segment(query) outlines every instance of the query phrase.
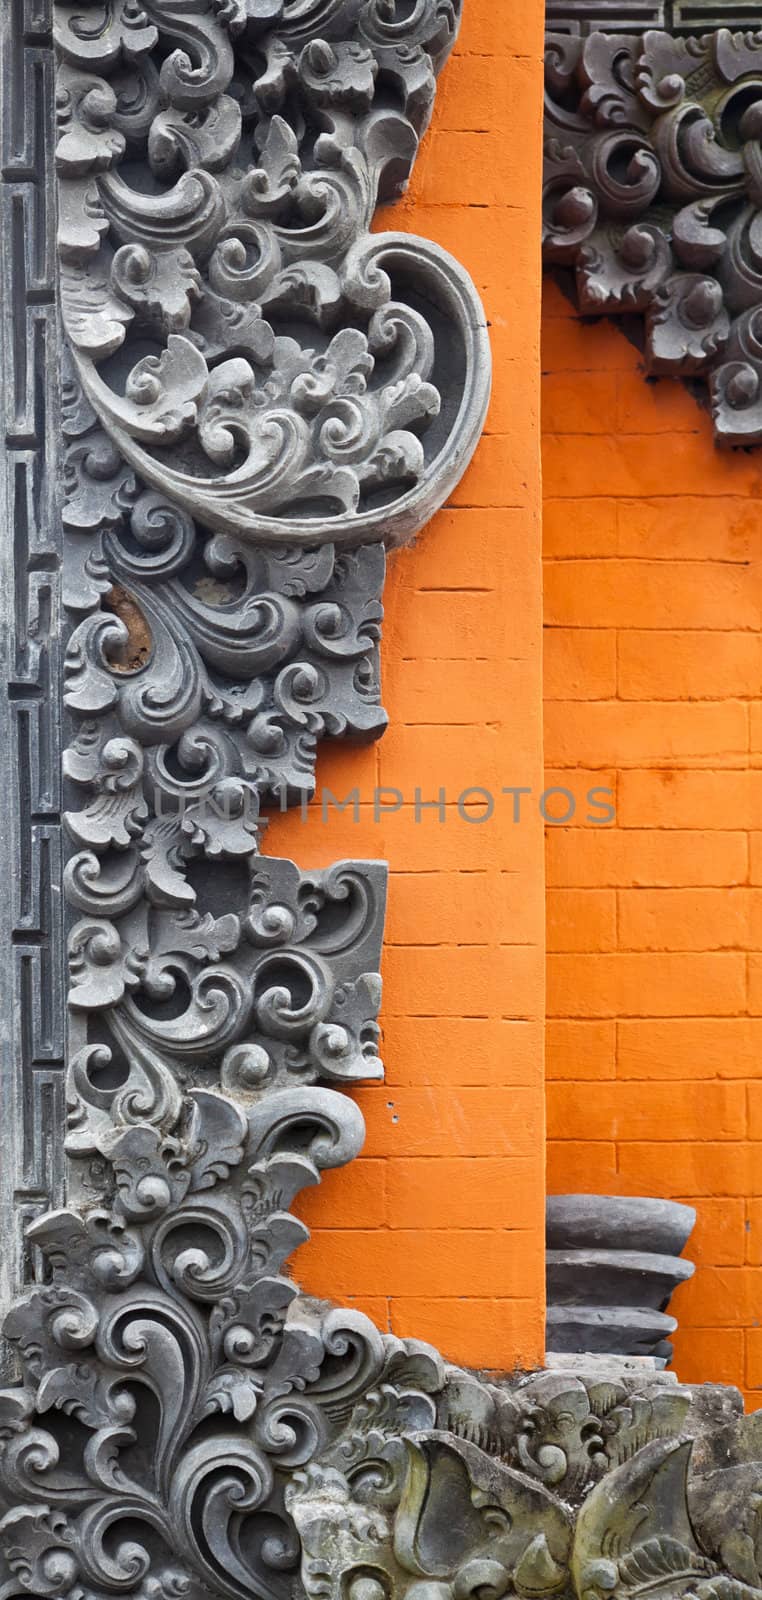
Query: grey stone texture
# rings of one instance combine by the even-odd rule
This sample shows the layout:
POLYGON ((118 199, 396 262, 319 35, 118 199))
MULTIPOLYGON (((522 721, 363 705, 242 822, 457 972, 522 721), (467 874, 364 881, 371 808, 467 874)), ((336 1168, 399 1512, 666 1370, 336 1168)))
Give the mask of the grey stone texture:
MULTIPOLYGON (((386 868, 352 860, 315 872, 261 853, 266 811, 311 793, 318 741, 381 734, 378 651, 384 548, 415 532, 451 489, 479 436, 490 378, 484 317, 463 270, 425 242, 367 233, 377 200, 397 193, 410 168, 459 19, 455 0, 59 0, 52 19, 59 55, 59 290, 71 349, 61 376, 61 425, 9 436, 10 451, 33 451, 49 497, 60 431, 64 504, 37 501, 44 540, 62 517, 66 614, 65 870, 46 881, 65 892, 70 976, 65 1193, 45 1152, 60 1108, 42 1106, 26 1284, 4 1320, 20 1379, 0 1390, 0 1593, 3 1600, 209 1599, 457 1600, 627 1593, 747 1600, 762 1592, 758 1526, 759 1428, 732 1391, 667 1385, 651 1372, 549 1372, 488 1381, 449 1366, 433 1348, 380 1333, 366 1317, 301 1295, 287 1264, 306 1232, 291 1208, 300 1191, 359 1153, 365 1128, 346 1087, 381 1073, 376 1034, 386 868)), ((16 549, 17 638, 30 659, 6 679, 57 722, 56 625, 26 607, 29 592, 52 590, 58 548, 25 544, 16 549)), ((8 10, 15 130, 45 123, 31 51, 49 49, 48 21, 32 0, 8 10)), ((38 218, 50 214, 51 185, 35 154, 18 168, 9 169, 38 218)), ((42 910, 16 928, 54 967, 56 920, 42 910)), ((32 999, 7 1012, 26 1028, 46 1004, 42 963, 32 999)), ((52 789, 31 823, 57 825, 52 789)), ((54 317, 49 280, 28 301, 54 317)), ((57 394, 40 364, 37 379, 55 418, 57 394)))
POLYGON ((547 1342, 554 1352, 650 1356, 663 1363, 673 1355, 669 1340, 678 1323, 667 1311, 674 1288, 692 1276, 695 1268, 681 1256, 697 1217, 694 1208, 668 1200, 575 1194, 549 1197, 546 1207, 547 1342))
POLYGON ((84 395, 129 468, 151 488, 223 536, 286 545, 397 543, 418 531, 457 483, 481 433, 489 392, 489 351, 482 309, 466 272, 440 248, 412 235, 369 232, 377 204, 402 192, 434 104, 435 76, 453 44, 461 0, 419 0, 401 9, 385 0, 313 0, 281 6, 163 0, 116 0, 102 26, 89 26, 77 5, 60 2, 54 8, 58 71, 59 262, 63 317, 84 395))
POLYGON ((704 31, 687 37, 659 26, 643 33, 614 31, 605 7, 600 10, 600 32, 547 34, 543 256, 547 264, 573 269, 579 308, 585 315, 634 315, 642 319, 646 373, 688 378, 706 385, 718 443, 746 447, 762 441, 762 278, 757 241, 760 214, 759 127, 762 102, 762 31, 730 31, 742 19, 729 7, 726 26, 709 31, 716 7, 699 24, 704 31))
MULTIPOLYGON (((47 0, 0 6, 0 81, 2 101, 2 163, 0 167, 0 354, 2 422, 0 440, 0 588, 0 747, 3 759, 3 822, 0 838, 4 891, 0 896, 0 1070, 3 1136, 0 1170, 0 1309, 5 1309, 36 1263, 24 1229, 50 1203, 60 1203, 63 1192, 64 1052, 64 944, 61 905, 62 842, 60 784, 60 581, 61 531, 57 492, 60 429, 58 395, 52 103, 54 68, 47 0)), ((13 1368, 7 1344, 0 1339, 0 1379, 13 1368)))

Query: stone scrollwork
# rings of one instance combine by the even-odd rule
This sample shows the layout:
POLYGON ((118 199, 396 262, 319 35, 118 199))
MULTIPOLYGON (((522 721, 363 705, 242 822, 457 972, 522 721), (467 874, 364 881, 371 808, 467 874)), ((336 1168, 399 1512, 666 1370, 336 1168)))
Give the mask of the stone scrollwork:
POLYGON ((68 342, 61 393, 65 602, 68 608, 65 890, 70 970, 65 1202, 34 1219, 27 1236, 38 1270, 4 1320, 20 1381, 0 1391, 0 1600, 288 1600, 470 1600, 635 1597, 761 1600, 758 1427, 729 1390, 684 1390, 664 1379, 542 1373, 490 1383, 446 1364, 436 1350, 299 1292, 287 1263, 308 1232, 297 1214, 300 1191, 358 1155, 365 1126, 347 1087, 380 1076, 378 1020, 386 867, 350 859, 316 871, 261 853, 267 812, 310 796, 320 740, 373 740, 383 731, 378 659, 385 549, 417 530, 456 482, 480 434, 490 379, 484 317, 471 283, 454 261, 421 240, 369 231, 377 202, 401 192, 432 109, 435 78, 456 36, 457 0, 57 0, 60 301, 68 342))
POLYGON ((548 34, 546 45, 544 252, 546 262, 574 268, 579 308, 588 315, 635 313, 645 320, 645 367, 649 374, 689 377, 707 384, 717 441, 732 445, 753 445, 762 441, 762 267, 761 224, 762 32, 718 30, 687 38, 653 28, 643 33, 548 34))
POLYGON ((56 7, 60 286, 63 317, 83 390, 105 433, 144 482, 223 535, 279 545, 398 543, 422 525, 457 483, 480 435, 490 385, 484 314, 468 277, 454 260, 422 238, 369 231, 377 204, 402 192, 433 106, 436 74, 454 42, 461 0, 285 0, 280 4, 251 0, 59 0, 56 7))

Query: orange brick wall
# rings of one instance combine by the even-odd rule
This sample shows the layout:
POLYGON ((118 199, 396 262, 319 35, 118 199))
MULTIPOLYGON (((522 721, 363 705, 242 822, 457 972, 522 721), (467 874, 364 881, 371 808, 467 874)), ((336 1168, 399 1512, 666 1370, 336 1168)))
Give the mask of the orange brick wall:
POLYGON ((422 233, 450 249, 471 271, 488 307, 497 370, 493 406, 477 458, 452 500, 411 549, 392 558, 386 596, 384 699, 392 720, 379 747, 321 755, 317 782, 343 795, 361 785, 360 822, 314 809, 306 824, 291 815, 272 822, 265 848, 318 866, 342 856, 385 857, 392 865, 382 1015, 387 1082, 357 1094, 369 1127, 366 1154, 347 1171, 331 1174, 302 1207, 314 1237, 299 1253, 295 1267, 305 1289, 365 1308, 384 1328, 436 1342, 451 1359, 496 1369, 538 1362, 543 1350, 545 1141, 544 1114, 544 902, 542 826, 536 805, 517 828, 507 800, 484 825, 463 822, 454 803, 465 788, 517 783, 541 792, 542 634, 539 423, 541 10, 490 0, 467 0, 460 43, 441 80, 435 118, 406 201, 380 217, 380 225, 422 233), (376 784, 401 789, 407 800, 403 810, 374 824, 371 798, 376 784), (429 811, 416 823, 413 803, 416 786, 433 799, 444 786, 449 800, 445 824, 429 811))
POLYGON ((645 383, 637 351, 620 330, 605 322, 583 326, 556 284, 546 280, 543 369, 545 605, 546 625, 546 759, 552 778, 583 795, 591 780, 616 789, 617 819, 609 828, 573 826, 548 829, 548 1054, 549 1192, 590 1191, 671 1196, 697 1205, 698 1223, 690 1248, 698 1273, 673 1301, 680 1323, 675 1365, 684 1380, 728 1380, 746 1389, 750 1406, 762 1404, 762 1061, 762 526, 759 513, 762 454, 720 454, 713 446, 709 418, 685 389, 673 382, 645 383))

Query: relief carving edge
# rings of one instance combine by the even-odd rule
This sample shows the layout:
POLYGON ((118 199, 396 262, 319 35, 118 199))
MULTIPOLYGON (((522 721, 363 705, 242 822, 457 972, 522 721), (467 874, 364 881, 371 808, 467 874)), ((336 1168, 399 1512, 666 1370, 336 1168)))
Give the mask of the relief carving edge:
POLYGON ((585 38, 552 32, 546 36, 546 82, 543 250, 546 264, 573 268, 579 309, 586 315, 642 316, 646 374, 686 377, 706 385, 717 443, 748 447, 762 441, 762 251, 760 247, 762 87, 762 30, 731 32, 728 27, 686 38, 655 28, 639 35, 594 31, 585 38))
POLYGON ((59 4, 61 301, 74 361, 64 376, 66 598, 73 617, 65 691, 73 732, 67 755, 71 992, 67 1206, 34 1222, 30 1237, 49 1265, 5 1319, 23 1381, 0 1392, 1 1600, 17 1597, 332 1597, 605 1596, 621 1592, 742 1600, 762 1591, 758 1562, 758 1429, 733 1392, 543 1373, 492 1384, 450 1366, 430 1346, 381 1334, 365 1317, 305 1298, 282 1269, 305 1232, 288 1210, 300 1188, 356 1155, 364 1135, 358 1108, 334 1087, 381 1074, 376 1047, 385 868, 352 861, 315 874, 259 853, 263 805, 289 804, 312 785, 319 738, 375 738, 382 730, 377 663, 384 548, 416 529, 445 497, 476 442, 486 406, 488 362, 482 315, 464 273, 430 245, 365 233, 376 199, 396 193, 414 156, 458 17, 449 0, 222 0, 114 0, 107 6, 59 4))

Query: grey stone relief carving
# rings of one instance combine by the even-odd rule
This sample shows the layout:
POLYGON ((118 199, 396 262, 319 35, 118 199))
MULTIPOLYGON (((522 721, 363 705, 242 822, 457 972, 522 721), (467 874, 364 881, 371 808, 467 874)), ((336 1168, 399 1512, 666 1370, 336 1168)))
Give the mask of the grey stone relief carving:
MULTIPOLYGON (((644 1595, 750 1600, 759 1593, 758 1426, 730 1390, 688 1390, 659 1379, 542 1373, 491 1383, 450 1366, 430 1346, 381 1334, 364 1316, 307 1299, 286 1271, 305 1230, 289 1210, 299 1190, 358 1153, 363 1119, 342 1087, 379 1074, 377 1023, 385 867, 350 861, 316 873, 260 853, 266 811, 309 791, 318 740, 379 736, 378 644, 384 555, 443 500, 477 439, 488 391, 488 356, 482 313, 463 271, 420 241, 365 233, 376 202, 403 184, 431 109, 435 74, 455 36, 458 8, 448 0, 64 0, 53 14, 59 52, 61 299, 72 349, 62 377, 64 580, 68 611, 65 889, 71 982, 65 1196, 32 1220, 27 1245, 45 1265, 4 1320, 20 1379, 0 1391, 0 1596, 60 1600, 330 1597, 355 1600, 644 1595)), ((15 61, 47 26, 29 1, 8 14, 15 61)), ((53 584, 55 548, 30 566, 53 584)))
MULTIPOLYGON (((762 31, 730 31, 744 22, 736 7, 714 6, 704 17, 693 7, 690 20, 705 31, 687 36, 657 28, 617 32, 608 7, 587 6, 585 17, 610 31, 550 32, 546 44, 544 255, 546 263, 573 269, 579 306, 583 314, 642 317, 646 373, 689 378, 707 387, 716 438, 722 444, 749 446, 762 441, 762 271, 758 241, 761 197, 759 124, 762 105, 762 31), (730 26, 710 28, 725 18, 730 26)), ((554 17, 567 28, 572 24, 571 7, 559 5, 554 17)), ((632 10, 615 8, 624 26, 635 19, 632 10)))
POLYGON ((422 238, 369 232, 377 204, 402 192, 433 107, 436 74, 454 42, 460 0, 421 0, 402 8, 391 0, 231 0, 186 4, 181 0, 114 0, 93 24, 77 4, 60 0, 55 9, 58 74, 59 261, 62 311, 82 390, 124 461, 151 487, 222 535, 282 545, 398 543, 421 527, 459 479, 483 426, 489 383, 484 317, 472 284, 457 262, 422 238))
POLYGON ((546 1209, 547 1346, 553 1352, 649 1357, 662 1366, 673 1357, 670 1339, 678 1323, 667 1307, 675 1288, 694 1274, 693 1264, 681 1255, 697 1218, 693 1207, 662 1199, 575 1194, 548 1197, 546 1209))

